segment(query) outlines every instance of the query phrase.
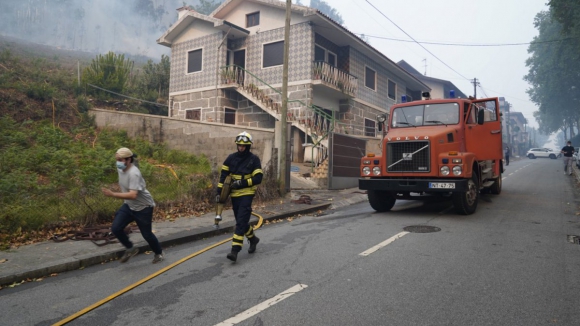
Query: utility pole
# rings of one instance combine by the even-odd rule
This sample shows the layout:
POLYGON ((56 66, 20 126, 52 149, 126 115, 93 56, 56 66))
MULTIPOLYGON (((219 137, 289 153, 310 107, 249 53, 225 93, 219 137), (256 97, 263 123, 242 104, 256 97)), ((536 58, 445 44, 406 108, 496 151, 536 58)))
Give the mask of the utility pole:
POLYGON ((506 101, 506 110, 508 114, 507 128, 508 140, 508 145, 511 151, 512 142, 510 130, 511 128, 511 121, 510 117, 511 113, 511 103, 510 103, 506 101))
POLYGON ((479 84, 479 81, 478 83, 477 78, 474 78, 472 84, 473 82, 474 88, 474 98, 477 98, 476 88, 479 84))
POLYGON ((286 183, 288 171, 287 170, 287 123, 288 99, 288 72, 289 50, 289 40, 290 30, 291 10, 292 0, 286 0, 286 18, 285 22, 284 45, 283 71, 282 90, 282 104, 280 125, 281 135, 281 142, 279 154, 280 156, 279 177, 280 193, 283 197, 287 192, 290 185, 286 183))

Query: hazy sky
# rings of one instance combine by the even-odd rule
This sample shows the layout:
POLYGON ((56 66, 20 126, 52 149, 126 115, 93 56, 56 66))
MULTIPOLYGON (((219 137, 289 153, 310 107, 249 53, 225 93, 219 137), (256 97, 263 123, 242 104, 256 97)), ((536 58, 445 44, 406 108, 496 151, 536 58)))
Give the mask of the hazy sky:
MULTIPOLYGON (((529 43, 538 33, 533 24, 536 13, 548 10, 544 0, 404 0, 332 0, 327 2, 340 13, 347 28, 354 33, 363 33, 367 35, 402 40, 411 40, 397 25, 418 42, 473 45, 478 44, 512 44, 529 43)), ((370 44, 395 62, 405 60, 421 73, 427 72, 427 76, 451 81, 463 92, 468 95, 473 95, 474 91, 472 80, 477 77, 481 87, 477 87, 477 97, 504 97, 513 105, 512 110, 522 112, 532 126, 538 127, 532 113, 538 109, 529 99, 526 90, 530 86, 522 79, 528 72, 525 62, 529 55, 527 51, 529 45, 497 46, 459 46, 423 44, 426 50, 416 43, 388 40, 369 36, 370 44)), ((308 5, 310 0, 302 0, 303 4, 308 5)))

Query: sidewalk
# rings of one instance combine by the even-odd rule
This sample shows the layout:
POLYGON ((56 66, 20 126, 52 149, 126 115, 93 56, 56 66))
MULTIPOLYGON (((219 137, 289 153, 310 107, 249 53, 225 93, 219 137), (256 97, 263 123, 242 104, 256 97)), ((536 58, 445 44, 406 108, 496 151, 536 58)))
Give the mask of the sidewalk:
MULTIPOLYGON (((47 277, 53 274, 74 270, 117 259, 124 253, 124 247, 118 243, 110 244, 100 247, 87 240, 74 241, 68 240, 63 242, 57 242, 49 241, 23 246, 16 249, 0 252, 0 286, 28 279, 47 277)), ((367 196, 357 188, 341 190, 292 190, 285 198, 281 198, 279 203, 263 207, 253 207, 254 211, 263 217, 264 222, 281 219, 301 214, 315 213, 322 210, 339 208, 368 200, 367 196), (310 205, 291 202, 297 199, 302 195, 309 195, 312 201, 310 205)), ((223 234, 233 234, 235 222, 232 209, 223 211, 223 219, 218 230, 213 228, 215 212, 196 217, 179 218, 172 222, 157 222, 153 223, 153 229, 163 248, 168 248, 172 246, 223 234)), ((131 233, 130 238, 139 249, 142 254, 149 247, 139 233, 131 233)), ((252 222, 256 221, 256 217, 252 217, 252 222)))

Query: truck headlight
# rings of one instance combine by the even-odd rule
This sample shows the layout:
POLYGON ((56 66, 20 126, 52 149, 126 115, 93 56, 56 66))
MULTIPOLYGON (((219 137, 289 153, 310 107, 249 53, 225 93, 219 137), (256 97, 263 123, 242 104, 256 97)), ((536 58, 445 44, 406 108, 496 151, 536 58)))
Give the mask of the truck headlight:
POLYGON ((364 175, 370 175, 371 171, 370 167, 366 166, 362 169, 364 175))
POLYGON ((449 167, 447 166, 442 166, 440 169, 440 173, 445 176, 449 175, 450 171, 449 167))
POLYGON ((452 170, 453 170, 453 174, 456 176, 458 176, 462 174, 462 167, 460 166, 454 166, 452 170))
POLYGON ((379 175, 381 174, 380 167, 376 166, 372 169, 374 175, 379 175))

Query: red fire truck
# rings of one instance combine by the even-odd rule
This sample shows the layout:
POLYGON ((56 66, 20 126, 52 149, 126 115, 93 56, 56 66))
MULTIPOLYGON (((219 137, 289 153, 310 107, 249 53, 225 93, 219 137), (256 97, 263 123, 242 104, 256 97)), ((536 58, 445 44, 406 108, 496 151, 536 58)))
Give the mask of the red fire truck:
POLYGON ((386 131, 382 140, 382 155, 370 153, 361 159, 359 189, 367 191, 370 205, 376 211, 383 212, 391 210, 397 199, 421 199, 425 195, 443 195, 451 197, 455 208, 458 213, 466 215, 475 213, 481 191, 499 195, 501 191, 503 166, 502 139, 502 126, 498 98, 473 99, 452 98, 446 99, 431 99, 428 93, 423 93, 424 100, 407 102, 403 96, 402 103, 392 106, 389 116, 381 115, 377 117, 380 126, 386 131))

